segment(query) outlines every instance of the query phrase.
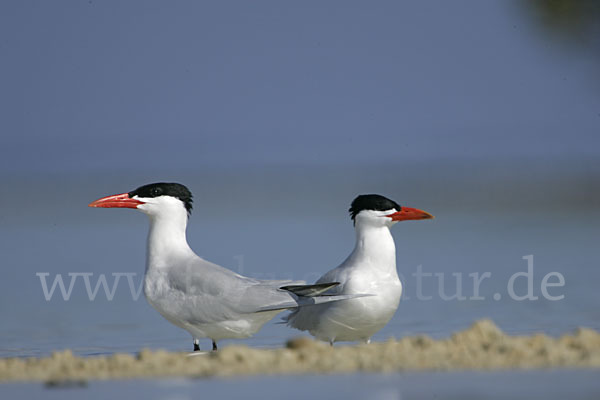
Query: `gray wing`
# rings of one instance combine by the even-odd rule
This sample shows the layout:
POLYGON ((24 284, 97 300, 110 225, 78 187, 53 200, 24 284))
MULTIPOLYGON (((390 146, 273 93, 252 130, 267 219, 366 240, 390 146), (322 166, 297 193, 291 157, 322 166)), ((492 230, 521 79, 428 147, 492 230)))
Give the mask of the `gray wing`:
POLYGON ((309 285, 289 285, 280 287, 280 289, 285 290, 294 294, 297 296, 306 297, 313 297, 318 296, 326 292, 330 289, 339 285, 339 282, 328 282, 324 283, 309 285))
POLYGON ((341 295, 344 291, 345 284, 347 280, 344 267, 343 269, 344 264, 343 264, 329 271, 319 278, 314 284, 322 284, 328 282, 340 282, 340 284, 328 290, 326 293, 332 295, 341 295))
POLYGON ((188 321, 218 321, 236 319, 242 314, 277 310, 292 309, 305 305, 342 300, 346 298, 357 297, 356 295, 309 297, 299 295, 279 288, 287 286, 302 286, 304 281, 278 280, 259 280, 242 276, 232 271, 209 262, 198 257, 190 261, 185 267, 170 271, 168 275, 168 286, 182 299, 178 303, 178 314, 188 321))

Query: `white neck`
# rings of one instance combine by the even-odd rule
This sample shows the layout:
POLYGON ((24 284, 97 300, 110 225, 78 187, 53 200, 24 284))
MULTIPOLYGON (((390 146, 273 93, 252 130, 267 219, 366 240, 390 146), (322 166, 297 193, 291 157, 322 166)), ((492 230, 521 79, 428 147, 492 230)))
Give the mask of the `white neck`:
POLYGON ((357 223, 355 228, 356 230, 356 244, 351 257, 360 262, 364 262, 372 267, 387 273, 397 274, 396 267, 396 253, 394 240, 388 226, 375 226, 361 223, 357 223))
POLYGON ((173 209, 168 212, 150 215, 150 227, 148 237, 147 260, 147 270, 169 267, 174 265, 179 259, 180 261, 194 255, 187 242, 186 236, 187 216, 187 211, 182 207, 179 209, 173 209))

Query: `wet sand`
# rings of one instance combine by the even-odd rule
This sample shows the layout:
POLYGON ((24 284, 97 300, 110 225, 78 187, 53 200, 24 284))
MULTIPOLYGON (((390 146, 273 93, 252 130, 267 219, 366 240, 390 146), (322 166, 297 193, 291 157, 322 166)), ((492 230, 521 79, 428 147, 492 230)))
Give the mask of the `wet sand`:
POLYGON ((216 352, 189 356, 189 353, 172 353, 160 350, 142 350, 138 355, 120 354, 105 356, 75 357, 70 351, 57 352, 46 358, 10 358, 0 359, 0 382, 17 381, 44 381, 50 385, 77 384, 88 380, 166 377, 195 377, 291 374, 309 374, 438 370, 477 370, 563 368, 600 368, 600 333, 590 329, 580 328, 573 333, 554 338, 541 334, 526 336, 508 336, 489 320, 480 320, 467 329, 442 340, 434 340, 426 336, 417 336, 368 344, 332 346, 306 338, 292 339, 282 349, 255 349, 244 346, 228 346, 216 352))

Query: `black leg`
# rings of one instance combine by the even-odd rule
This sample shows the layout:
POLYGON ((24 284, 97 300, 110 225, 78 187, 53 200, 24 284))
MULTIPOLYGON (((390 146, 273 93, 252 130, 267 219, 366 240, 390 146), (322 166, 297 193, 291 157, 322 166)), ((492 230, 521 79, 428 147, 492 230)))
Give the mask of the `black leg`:
POLYGON ((217 344, 213 339, 212 341, 212 349, 213 351, 217 351, 218 350, 217 348, 217 344))
POLYGON ((196 342, 194 342, 193 352, 194 351, 200 351, 200 347, 198 343, 196 342))

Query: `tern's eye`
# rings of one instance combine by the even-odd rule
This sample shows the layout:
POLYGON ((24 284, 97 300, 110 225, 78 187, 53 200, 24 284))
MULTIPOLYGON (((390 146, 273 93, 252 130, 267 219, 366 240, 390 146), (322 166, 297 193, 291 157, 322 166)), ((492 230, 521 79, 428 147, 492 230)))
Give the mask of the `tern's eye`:
POLYGON ((152 197, 157 197, 161 195, 162 195, 162 189, 159 187, 155 187, 151 189, 151 193, 152 197))

